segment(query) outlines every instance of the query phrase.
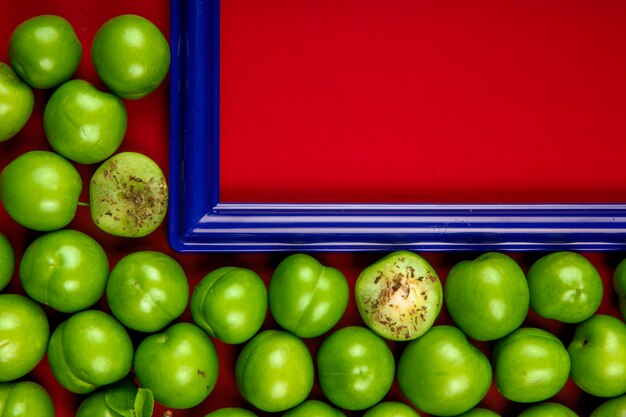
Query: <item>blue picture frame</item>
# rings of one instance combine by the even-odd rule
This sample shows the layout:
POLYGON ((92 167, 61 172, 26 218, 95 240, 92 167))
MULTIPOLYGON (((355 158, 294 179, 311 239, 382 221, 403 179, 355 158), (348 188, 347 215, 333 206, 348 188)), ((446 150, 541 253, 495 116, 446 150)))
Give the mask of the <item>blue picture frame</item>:
POLYGON ((626 204, 299 204, 229 203, 220 201, 219 161, 219 26, 220 22, 219 1, 215 0, 172 1, 171 44, 172 50, 171 85, 171 119, 169 240, 173 250, 185 252, 316 251, 386 251, 402 249, 419 251, 550 250, 626 250, 626 204))

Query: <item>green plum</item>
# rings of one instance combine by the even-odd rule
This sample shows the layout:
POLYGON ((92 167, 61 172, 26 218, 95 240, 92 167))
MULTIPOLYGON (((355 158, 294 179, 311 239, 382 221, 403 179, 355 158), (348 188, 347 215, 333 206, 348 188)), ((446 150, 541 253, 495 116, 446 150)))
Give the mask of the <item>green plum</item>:
POLYGON ((240 392, 245 400, 261 410, 269 412, 279 412, 287 410, 299 404, 305 400, 311 391, 314 380, 314 367, 310 352, 302 340, 291 333, 278 330, 267 330, 257 334, 247 343, 239 355, 236 364, 236 382, 240 392))
POLYGON ((146 332, 155 332, 161 330, 185 311, 189 298, 189 286, 185 272, 177 261, 168 255, 154 251, 139 251, 127 255, 120 260, 112 270, 106 286, 107 300, 113 314, 122 324, 131 329, 146 332))
POLYGON ((626 416, 626 394, 618 397, 607 400, 600 405, 591 413, 590 417, 612 417, 619 416, 621 417, 626 416))
POLYGON ((134 152, 122 152, 113 156, 100 165, 92 176, 90 183, 90 209, 92 218, 95 224, 104 231, 116 236, 129 237, 142 237, 148 235, 158 228, 163 221, 167 212, 168 200, 168 189, 165 177, 159 166, 150 158, 142 154, 134 152))
POLYGON ((266 317, 268 303, 267 298, 267 291, 263 280, 254 272, 248 269, 235 267, 223 267, 213 271, 205 276, 195 287, 191 298, 190 309, 194 322, 209 334, 228 344, 237 344, 245 342, 254 336, 262 326, 266 317))
POLYGON ((9 215, 17 222, 27 228, 39 231, 50 231, 62 228, 69 224, 75 216, 82 187, 82 181, 79 173, 71 163, 62 157, 52 152, 35 150, 22 154, 5 166, 0 175, 0 200, 9 215))
POLYGON ((384 340, 368 328, 357 326, 349 326, 337 330, 324 340, 318 351, 317 360, 320 387, 329 401, 341 408, 351 410, 362 410, 370 407, 381 401, 388 392, 393 382, 395 373, 395 364, 393 354, 384 340))
POLYGON ((119 148, 125 135, 127 124, 127 116, 125 107, 122 101, 115 95, 101 91, 85 80, 71 80, 60 86, 52 95, 45 106, 44 117, 44 128, 48 142, 55 151, 67 158, 82 164, 93 164, 107 159, 119 148))
POLYGON ((242 408, 232 407, 224 408, 211 412, 204 417, 257 417, 257 415, 252 412, 242 408))
POLYGON ((101 390, 91 394, 84 399, 77 410, 75 417, 119 417, 119 414, 112 409, 106 404, 105 398, 106 390, 101 390))
POLYGON ((520 413, 518 417, 579 417, 574 411, 567 407, 561 404, 552 402, 547 402, 545 403, 537 404, 530 407, 520 413))
POLYGON ((133 346, 130 336, 122 325, 107 313, 97 310, 87 310, 75 314, 71 316, 57 327, 50 338, 48 349, 48 357, 51 369, 56 379, 63 387, 72 392, 82 394, 93 392, 99 387, 113 383, 125 377, 131 369, 133 356, 133 346))
POLYGON ((315 400, 308 400, 287 411, 283 415, 283 417, 345 417, 345 414, 340 411, 321 401, 315 400))
POLYGON ((381 336, 391 340, 410 340, 415 339, 424 334, 434 323, 442 307, 443 297, 442 286, 437 274, 427 261, 418 255, 408 251, 398 251, 384 257, 361 272, 355 285, 355 297, 359 313, 369 328, 381 336))
POLYGON ((389 401, 385 402, 382 402, 369 409, 362 417, 420 417, 419 413, 418 413, 412 408, 408 405, 397 401, 389 401))
POLYGON ((51 397, 44 387, 34 382, 28 381, 22 381, 11 383, 0 383, 0 416, 5 417, 55 417, 55 408, 51 397))
POLYGON ((101 26, 94 37, 92 48, 92 58, 95 69, 99 76, 109 89, 119 96, 128 99, 136 99, 144 97, 156 89, 164 80, 169 69, 170 61, 170 50, 167 40, 156 26, 145 18, 135 15, 128 14, 112 18, 101 26))
POLYGON ((529 290, 526 278, 522 270, 515 260, 508 256, 500 253, 488 252, 471 261, 463 261, 455 265, 450 271, 445 281, 444 298, 448 311, 454 321, 463 332, 473 339, 481 341, 491 341, 503 337, 519 327, 526 317, 529 305, 529 290))
POLYGON ((86 309, 94 305, 103 296, 109 272, 109 265, 107 256, 101 245, 89 236, 76 230, 65 229, 42 235, 29 245, 23 255, 20 265, 20 278, 25 291, 32 299, 65 313, 71 313, 86 309))
POLYGON ((433 327, 421 337, 410 342, 402 352, 398 365, 397 378, 401 392, 419 409, 429 414, 440 416, 454 416, 467 411, 476 406, 485 396, 491 384, 492 378, 492 370, 488 359, 479 349, 472 345, 458 328, 446 325, 439 325, 433 327))
POLYGON ((194 407, 206 399, 215 387, 218 374, 218 362, 217 353, 213 344, 209 337, 202 329, 191 323, 177 323, 167 328, 164 332, 151 335, 144 339, 139 345, 136 352, 134 362, 134 370, 138 381, 141 386, 151 390, 156 401, 170 408, 185 409, 194 407))
POLYGON ((285 329, 301 337, 307 338, 320 336, 332 328, 341 318, 348 304, 349 286, 343 274, 335 268, 323 266, 314 258, 305 254, 294 254, 284 259, 275 270, 270 281, 269 290, 269 303, 272 314, 277 323, 285 329))
POLYGON ((524 403, 543 401, 557 394, 563 387, 568 379, 570 368, 570 359, 566 348, 556 336, 542 329, 536 328, 520 328, 499 341, 495 345, 492 355, 495 371, 495 379, 496 385, 504 397, 512 401, 524 403))
POLYGON ((154 410, 154 399, 151 391, 144 388, 139 388, 134 382, 130 375, 119 381, 89 395, 80 405, 76 413, 76 417, 151 417, 154 410))
POLYGON ((22 377, 32 370, 41 360, 45 355, 49 337, 49 325, 47 317, 43 309, 39 304, 24 296, 16 294, 0 294, 0 382, 12 381, 22 377))
POLYGON ((82 56, 82 47, 71 24, 64 18, 54 15, 40 15, 27 20, 20 24, 13 32, 9 41, 9 57, 11 64, 20 77, 33 87, 44 89, 55 87, 71 78, 77 69, 82 56))
POLYGON ((527 275, 530 294, 530 307, 539 315, 544 318, 553 319, 566 323, 580 323, 593 315, 601 304, 603 293, 603 285, 601 277, 595 267, 583 256, 573 252, 562 251, 548 254, 537 260, 530 268, 527 275))
POLYGON ((500 415, 490 410, 482 408, 473 408, 473 409, 457 417, 500 417, 500 415))
POLYGON ((598 397, 613 397, 626 394, 626 324, 621 320, 615 317, 606 315, 595 315, 577 326, 571 342, 567 348, 571 359, 571 378, 582 390, 598 397))
POLYGON ((620 312, 623 318, 626 319, 626 259, 623 259, 618 265, 614 272, 613 279, 613 283, 614 289, 617 294, 619 302, 619 306, 620 312))
POLYGON ((34 105, 34 96, 30 87, 25 83, 21 81, 10 66, 0 61, 0 143, 15 136, 26 124, 32 113, 34 105))
POLYGON ((10 281, 13 275, 15 267, 15 256, 12 245, 5 235, 0 232, 0 291, 6 287, 10 281))

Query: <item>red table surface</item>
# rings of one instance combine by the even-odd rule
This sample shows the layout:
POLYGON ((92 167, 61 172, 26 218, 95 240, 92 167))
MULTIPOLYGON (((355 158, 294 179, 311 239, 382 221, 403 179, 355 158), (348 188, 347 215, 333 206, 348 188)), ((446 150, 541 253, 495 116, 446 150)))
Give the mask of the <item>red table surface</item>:
MULTIPOLYGON (((238 0, 223 4, 222 79, 223 160, 224 198, 230 200, 277 200, 307 201, 313 194, 317 199, 404 200, 403 188, 416 185, 415 167, 436 172, 425 199, 456 200, 533 200, 556 194, 556 200, 619 201, 626 175, 626 166, 620 162, 624 129, 625 77, 618 81, 615 74, 623 70, 625 46, 624 25, 615 25, 626 13, 618 2, 567 2, 573 6, 565 20, 554 20, 558 1, 538 15, 523 14, 509 35, 518 40, 524 18, 533 23, 533 40, 542 55, 571 60, 561 66, 566 73, 544 75, 536 62, 524 69, 518 61, 502 62, 497 67, 481 68, 471 52, 462 68, 450 67, 450 72, 466 74, 451 81, 460 93, 439 95, 444 75, 430 74, 438 82, 429 93, 429 112, 413 119, 413 98, 400 83, 394 84, 399 102, 389 106, 378 106, 380 97, 390 94, 371 79, 366 92, 357 89, 369 76, 342 72, 353 63, 346 44, 336 44, 324 30, 319 33, 321 41, 340 62, 339 72, 308 65, 326 51, 313 49, 305 62, 288 52, 299 52, 300 46, 284 36, 284 30, 293 30, 301 40, 308 35, 298 27, 315 24, 307 19, 334 2, 257 2, 238 0), (365 158, 385 155, 389 148, 380 146, 380 136, 389 130, 406 144, 421 131, 418 125, 424 122, 443 142, 432 145, 436 155, 413 157, 404 150, 392 152, 406 158, 391 167, 390 176, 353 174, 365 158), (534 93, 564 76, 577 81, 580 91, 549 91, 545 97, 548 108, 535 108, 521 115, 523 88, 506 82, 502 69, 514 69, 517 76, 536 81, 534 93), (496 172, 511 164, 508 175, 518 174, 526 157, 548 151, 535 162, 550 172, 528 169, 529 181, 518 194, 503 193, 507 182, 486 167, 472 173, 474 168, 495 163, 496 172), (595 30, 614 42, 615 57, 607 44, 598 55, 584 37, 595 30), (302 80, 323 69, 331 73, 335 86, 316 84, 309 90, 302 80), (351 131, 367 153, 354 159, 344 157, 355 145, 354 141, 340 142, 345 131, 351 131), (463 138, 462 149, 451 161, 446 159, 450 140, 463 138), (588 31, 569 39, 580 16, 588 16, 581 26, 588 31), (252 158, 277 131, 277 145, 252 158), (613 57, 621 66, 607 68, 593 62, 613 57), (374 120, 368 119, 369 106, 387 111, 374 120), (557 52, 550 47, 560 39, 572 49, 557 52), (534 151, 526 150, 522 137, 542 147, 534 151), (331 100, 327 93, 344 88, 348 91, 331 100), (542 44, 544 31, 558 38, 542 44), (575 73, 569 65, 574 61, 586 74, 575 73), (265 16, 272 23, 263 30, 258 26, 265 16), (574 56, 578 45, 584 46, 585 57, 574 56), (298 143, 277 152, 295 136, 298 143), (513 156, 508 164, 500 159, 504 152, 513 156), (592 85, 580 85, 584 77, 591 77, 592 85), (275 46, 249 53, 269 42, 275 46), (548 30, 554 22, 563 32, 548 30), (315 190, 314 194, 301 193, 302 188, 315 190), (470 144, 484 133, 483 142, 470 144), (559 150, 565 150, 567 157, 559 159, 559 150), (498 141, 503 134, 509 138, 504 144, 498 141), (494 193, 487 185, 496 180, 494 193), (527 185, 540 186, 537 194, 527 185), (425 168, 414 162, 428 160, 425 168), (618 83, 605 86, 601 79, 618 83), (342 166, 340 173, 327 167, 342 166), (306 163, 323 161, 322 165, 312 166, 306 163), (451 102, 452 97, 472 98, 451 102), (338 129, 343 120, 352 124, 338 129), (568 174, 558 176, 560 166, 568 174), (386 185, 398 180, 400 187, 386 185), (473 162, 462 166, 464 158, 473 162), (310 169, 296 170, 302 164, 310 169)), ((133 2, 110 0, 105 2, 24 0, 0 3, 0 60, 6 62, 8 39, 15 26, 29 17, 45 13, 62 15, 73 24, 85 50, 76 78, 86 79, 101 87, 90 60, 91 41, 96 29, 110 17, 128 12, 147 16, 169 36, 169 3, 165 1, 133 2)), ((159 250, 175 258, 183 265, 192 288, 205 274, 221 266, 233 265, 254 269, 268 284, 273 270, 287 254, 181 254, 173 252, 167 243, 166 224, 146 238, 126 239, 109 236, 93 225, 87 207, 79 207, 75 220, 67 227, 83 231, 104 245, 112 267, 125 255, 138 250, 159 250)), ((168 161, 168 82, 147 98, 126 103, 129 118, 127 134, 121 150, 138 151, 152 157, 167 173, 168 161)), ((460 10, 448 3, 445 7, 455 24, 421 18, 418 22, 439 29, 437 41, 459 49, 472 42, 459 36, 463 29, 476 28, 474 42, 488 45, 485 54, 496 54, 509 60, 516 56, 516 49, 504 50, 494 39, 495 31, 510 28, 506 21, 485 30, 485 20, 509 15, 502 6, 484 15, 470 2, 458 2, 460 10)), ((228 346, 216 340, 220 363, 218 385, 206 401, 193 410, 172 410, 174 416, 199 416, 223 406, 248 406, 237 391, 233 369, 240 346, 228 346)), ((0 144, 0 170, 15 157, 31 149, 50 149, 43 132, 42 111, 50 91, 36 91, 35 112, 26 127, 14 138, 0 144)), ((436 2, 398 2, 387 12, 378 14, 372 1, 354 10, 355 16, 373 25, 369 41, 385 57, 405 51, 398 46, 385 51, 385 38, 377 38, 380 28, 395 26, 390 15, 398 6, 427 10, 436 2)), ((82 397, 69 393, 55 381, 45 359, 25 379, 40 382, 53 396, 58 417, 72 417, 82 397)), ((375 253, 316 253, 320 262, 339 268, 353 285, 360 271, 383 255, 375 253)), ((610 278, 623 253, 585 253, 602 274, 606 295, 598 313, 619 315, 610 278)), ((0 231, 13 243, 18 264, 27 245, 40 234, 17 225, 0 206, 0 231)), ((554 399, 586 416, 599 402, 569 382, 554 399)), ((476 253, 422 253, 444 280, 449 269, 458 261, 475 257, 476 253)), ((481 405, 506 416, 517 415, 525 406, 506 401, 493 385, 481 405)), ((556 333, 566 345, 571 340, 573 327, 542 319, 530 312, 524 326, 540 326, 556 333)), ((338 326, 362 325, 352 296, 347 311, 338 326)), ((526 271, 541 253, 511 253, 526 271)), ((5 292, 23 293, 17 271, 5 292)), ((52 329, 68 316, 47 309, 52 329)), ((86 186, 95 166, 78 166, 86 186)), ((395 383, 386 399, 406 401, 395 383)), ((306 340, 313 356, 325 337, 306 340)), ((382 69, 392 79, 403 70, 391 65, 382 69)), ((436 323, 452 323, 444 308, 436 323)), ((324 399, 317 382, 310 398, 324 399)), ((397 358, 405 345, 389 343, 397 358)), ((436 58, 441 59, 436 46, 423 46, 436 58)), ((476 343, 488 355, 494 343, 476 343)), ((403 21, 395 30, 406 30, 413 22, 403 21)), ((263 328, 277 327, 269 315, 263 328)), ((355 66, 377 66, 379 62, 358 62, 355 66)), ((167 409, 157 405, 154 416, 161 416, 167 409)), ((320 29, 326 29, 335 22, 329 17, 320 29)), ((338 5, 338 17, 346 16, 347 10, 338 5)), ((179 321, 191 321, 188 309, 179 321)), ((88 191, 85 185, 81 201, 87 201, 88 191)), ((97 306, 108 311, 104 298, 97 306)), ((541 2, 529 2, 539 11, 541 2)), ((137 344, 142 335, 132 333, 137 344)))

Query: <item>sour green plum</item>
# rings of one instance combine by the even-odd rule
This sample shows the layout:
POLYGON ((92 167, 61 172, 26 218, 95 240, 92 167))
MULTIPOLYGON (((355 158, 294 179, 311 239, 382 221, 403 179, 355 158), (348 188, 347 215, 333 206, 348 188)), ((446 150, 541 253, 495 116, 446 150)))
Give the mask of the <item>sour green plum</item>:
POLYGON ((81 403, 76 413, 76 417, 119 417, 119 414, 107 406, 105 399, 106 391, 101 390, 87 396, 81 403))
POLYGON ((0 416, 5 417, 55 417, 55 411, 53 402, 51 397, 45 388, 35 382, 27 381, 18 381, 20 382, 0 383, 0 416))
POLYGON ((348 304, 349 286, 343 274, 335 268, 323 266, 314 258, 305 254, 294 254, 284 259, 277 267, 272 276, 269 287, 269 305, 273 316, 279 325, 299 336, 307 338, 320 336, 332 328, 341 318, 348 304))
POLYGON ((12 381, 23 377, 37 365, 45 355, 49 337, 49 325, 47 317, 42 307, 31 299, 17 294, 0 294, 0 382, 12 381))
POLYGON ((43 89, 55 87, 71 78, 77 69, 82 56, 82 47, 70 22, 60 16, 52 15, 40 15, 29 19, 20 24, 13 32, 9 41, 9 57, 11 64, 20 77, 22 79, 33 87, 43 89))
POLYGON ((355 298, 360 315, 369 328, 384 338, 397 341, 413 340, 424 334, 434 323, 442 307, 443 301, 443 292, 441 283, 436 272, 426 260, 417 254, 406 251, 398 251, 388 255, 371 265, 361 272, 355 285, 355 298))
POLYGON ((156 89, 164 80, 169 69, 170 61, 170 50, 167 40, 158 28, 150 21, 140 16, 129 14, 113 17, 103 24, 98 30, 94 38, 92 46, 92 60, 97 73, 110 90, 122 98, 131 99, 138 99, 146 96, 156 89))
POLYGON ((60 312, 71 313, 86 309, 94 305, 103 296, 109 272, 109 265, 107 256, 101 245, 91 237, 77 230, 65 229, 45 234, 34 240, 27 248, 23 255, 20 265, 20 279, 27 294, 36 301, 47 305, 60 312))
POLYGON ((258 334, 247 343, 239 355, 236 364, 236 380, 238 388, 244 399, 259 409, 268 412, 281 412, 289 409, 303 402, 308 396, 313 386, 314 378, 314 367, 310 352, 302 340, 291 333, 278 330, 267 330, 258 334))
POLYGON ((504 254, 493 252, 488 252, 471 261, 463 261, 455 265, 450 271, 445 281, 444 298, 448 311, 455 322, 463 332, 475 340, 484 341, 489 341, 501 338, 518 328, 526 317, 529 305, 529 291, 527 281, 523 271, 514 259, 504 254))
POLYGON ((539 315, 544 318, 553 319, 566 323, 579 323, 591 317, 597 310, 601 303, 603 296, 603 285, 601 277, 594 265, 583 256, 574 252, 562 251, 548 254, 537 260, 530 268, 527 275, 530 294, 530 307, 539 315))
POLYGON ((621 417, 626 416, 626 394, 618 397, 607 400, 597 407, 592 413, 589 417, 612 417, 619 416, 621 417))
POLYGON ((232 407, 224 408, 211 412, 204 417, 257 417, 256 414, 248 410, 242 408, 232 407))
POLYGON ((267 292, 264 282, 255 272, 245 268, 233 267, 223 267, 213 271, 205 276, 194 289, 190 304, 193 321, 210 335, 219 339, 228 344, 237 344, 245 342, 254 336, 261 327, 266 317, 268 303, 267 292))
POLYGON ((48 357, 53 374, 59 383, 69 391, 79 394, 86 394, 94 391, 99 387, 111 384, 120 380, 128 374, 132 366, 133 352, 133 346, 130 336, 122 325, 111 316, 104 312, 97 310, 86 310, 73 315, 59 325, 52 334, 48 347, 48 357))
POLYGON ((151 390, 156 401, 169 408, 186 409, 194 407, 206 399, 215 387, 218 375, 218 362, 217 353, 213 344, 208 335, 194 324, 184 322, 173 324, 162 332, 151 335, 144 339, 138 346, 134 360, 134 370, 138 381, 141 386, 151 390))
POLYGON ((124 256, 113 268, 106 286, 107 299, 113 315, 123 324, 130 329, 145 332, 154 332, 159 331, 181 315, 187 306, 189 295, 189 287, 186 275, 180 264, 173 258, 163 253, 155 251, 137 251, 124 256))
POLYGON ((36 150, 22 154, 5 166, 0 175, 0 201, 12 219, 27 228, 39 231, 51 231, 65 227, 73 220, 78 206, 78 201, 82 187, 82 181, 80 175, 74 166, 64 158, 52 152, 36 150))
POLYGON ((419 413, 409 406, 401 402, 395 401, 389 401, 385 402, 382 402, 369 409, 362 417, 420 417, 419 413))
POLYGON ((345 417, 345 414, 340 411, 321 401, 315 400, 308 400, 287 411, 283 415, 283 417, 345 417))
POLYGON ((427 413, 439 416, 454 416, 467 411, 476 406, 485 396, 491 384, 492 378, 492 370, 488 359, 479 349, 472 345, 458 328, 446 325, 433 326, 425 335, 408 344, 401 355, 398 365, 397 379, 400 389, 417 408, 427 413))
POLYGON ((495 382, 500 392, 507 398, 513 401, 524 403, 537 402, 545 400, 557 394, 564 386, 568 378, 570 370, 570 358, 564 345, 556 336, 542 329, 525 327, 519 329, 502 339, 495 345, 492 355, 495 371, 495 382))
POLYGON ((622 318, 626 319, 626 259, 620 262, 614 272, 613 279, 613 283, 614 289, 617 294, 619 302, 619 307, 622 318))
POLYGON ((18 133, 25 125, 31 116, 34 105, 34 96, 29 86, 20 80, 11 67, 0 61, 0 142, 10 139, 18 133))
POLYGON ((7 286, 11 279, 14 271, 15 265, 15 256, 12 245, 5 235, 0 232, 0 291, 4 289, 7 286))
POLYGON ((567 348, 571 359, 571 379, 584 391, 598 397, 613 397, 626 394, 626 324, 621 320, 612 316, 598 314, 579 324, 576 328, 571 342, 567 348))
POLYGON ((477 407, 457 417, 500 417, 500 415, 490 410, 482 408, 477 407))
POLYGON ((561 404, 553 402, 547 402, 545 403, 537 404, 530 407, 520 413, 518 417, 579 417, 574 411, 567 407, 561 404))
POLYGON ((368 328, 357 326, 347 326, 334 332, 322 342, 317 355, 317 364, 320 387, 329 401, 341 408, 349 410, 362 410, 370 407, 382 400, 389 390, 393 382, 395 371, 395 364, 393 354, 384 340, 368 328))

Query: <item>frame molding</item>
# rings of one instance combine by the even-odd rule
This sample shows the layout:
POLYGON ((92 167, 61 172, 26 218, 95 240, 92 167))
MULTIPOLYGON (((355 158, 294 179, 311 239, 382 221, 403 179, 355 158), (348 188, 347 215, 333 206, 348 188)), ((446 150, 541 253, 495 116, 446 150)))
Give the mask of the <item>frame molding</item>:
POLYGON ((316 251, 385 251, 401 249, 424 251, 492 250, 626 250, 626 204, 296 204, 228 203, 219 201, 219 27, 220 21, 219 0, 172 1, 171 43, 172 51, 171 84, 169 241, 173 249, 183 252, 316 251))

